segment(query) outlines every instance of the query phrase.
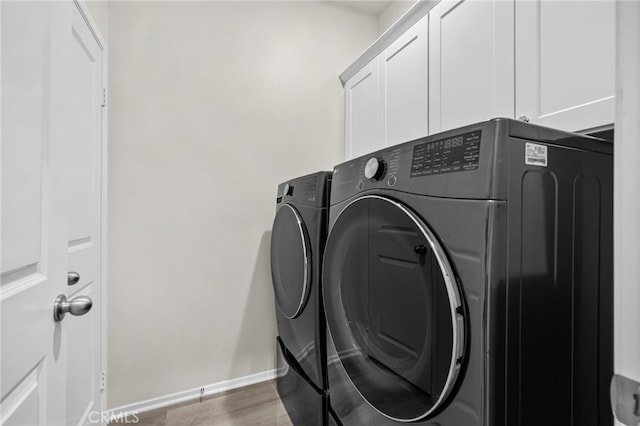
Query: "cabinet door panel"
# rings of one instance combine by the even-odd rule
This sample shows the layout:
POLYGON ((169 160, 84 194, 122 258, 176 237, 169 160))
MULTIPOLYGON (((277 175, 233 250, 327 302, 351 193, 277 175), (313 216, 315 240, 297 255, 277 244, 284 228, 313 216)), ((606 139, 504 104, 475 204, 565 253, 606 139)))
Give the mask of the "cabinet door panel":
POLYGON ((425 16, 385 50, 381 58, 382 76, 381 80, 384 103, 382 120, 385 146, 393 145, 426 136, 428 132, 428 18, 425 16))
POLYGON ((378 63, 376 58, 345 83, 345 159, 351 159, 383 147, 383 141, 379 134, 378 122, 379 118, 378 74, 378 63))
POLYGON ((514 117, 513 1, 501 1, 463 0, 458 2, 443 1, 430 12, 430 134, 498 116, 514 117))
POLYGON ((573 131, 584 130, 612 123, 614 111, 615 35, 615 2, 607 0, 582 2, 552 1, 537 1, 517 2, 516 10, 516 111, 519 116, 524 115, 537 124, 573 131))

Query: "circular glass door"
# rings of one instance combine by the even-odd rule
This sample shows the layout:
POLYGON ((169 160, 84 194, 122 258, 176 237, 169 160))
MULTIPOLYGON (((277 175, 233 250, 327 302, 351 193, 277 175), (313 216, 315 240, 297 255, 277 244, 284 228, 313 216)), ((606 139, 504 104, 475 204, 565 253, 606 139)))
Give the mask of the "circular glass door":
POLYGON ((324 300, 329 330, 342 365, 355 388, 372 407, 385 416, 397 421, 407 422, 427 418, 445 403, 455 385, 464 351, 464 324, 459 293, 452 269, 444 251, 433 233, 415 213, 394 200, 374 195, 359 198, 351 203, 340 213, 329 235, 325 252, 323 275, 324 300))
POLYGON ((308 298, 310 285, 311 268, 309 240, 305 226, 297 210, 289 204, 284 204, 277 211, 272 229, 271 250, 271 270, 276 302, 279 309, 287 318, 295 318, 301 313, 308 298))

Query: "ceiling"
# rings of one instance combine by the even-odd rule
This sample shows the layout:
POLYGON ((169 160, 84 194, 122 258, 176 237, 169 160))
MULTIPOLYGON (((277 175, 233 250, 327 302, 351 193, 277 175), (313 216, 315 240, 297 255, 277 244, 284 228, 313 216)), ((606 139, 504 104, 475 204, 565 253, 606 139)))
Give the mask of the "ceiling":
POLYGON ((394 1, 392 0, 330 0, 326 2, 338 6, 355 10, 377 17, 381 15, 384 10, 394 1))

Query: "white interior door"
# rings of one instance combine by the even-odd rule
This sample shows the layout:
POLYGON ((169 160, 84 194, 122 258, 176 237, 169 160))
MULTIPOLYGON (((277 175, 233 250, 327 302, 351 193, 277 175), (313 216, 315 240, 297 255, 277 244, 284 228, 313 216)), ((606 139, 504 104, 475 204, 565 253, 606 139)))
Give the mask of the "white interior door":
MULTIPOLYGON (((102 92, 102 49, 88 26, 78 5, 71 2, 4 2, 0 3, 2 45, 2 236, 2 271, 0 293, 2 327, 0 420, 3 425, 85 424, 91 411, 100 412, 103 407, 100 388, 101 354, 101 236, 102 92), (61 294, 70 300, 82 294, 93 299, 92 309, 83 316, 66 315, 61 321, 54 320, 54 301, 61 294), (80 281, 68 286, 69 271, 79 272, 80 281)), ((101 416, 94 414, 92 420, 99 420, 101 416)))
POLYGON ((68 224, 65 243, 69 271, 79 274, 79 282, 67 288, 66 293, 68 300, 87 295, 93 302, 93 308, 83 317, 64 319, 64 325, 67 349, 67 420, 69 424, 83 424, 91 411, 100 411, 101 365, 101 321, 102 313, 100 260, 101 256, 101 206, 102 88, 102 50, 77 4, 73 4, 69 31, 70 41, 66 70, 70 83, 66 111, 69 115, 69 122, 64 141, 67 184, 66 219, 68 224))
POLYGON ((49 124, 52 113, 60 107, 59 100, 52 96, 51 87, 59 81, 49 62, 61 46, 50 35, 61 29, 54 4, 22 2, 1 2, 2 75, 2 152, 2 248, 0 300, 2 332, 1 359, 1 424, 18 425, 64 424, 64 369, 62 324, 54 322, 52 304, 56 296, 65 291, 66 281, 64 239, 64 213, 62 177, 52 160, 61 157, 52 139, 49 124))

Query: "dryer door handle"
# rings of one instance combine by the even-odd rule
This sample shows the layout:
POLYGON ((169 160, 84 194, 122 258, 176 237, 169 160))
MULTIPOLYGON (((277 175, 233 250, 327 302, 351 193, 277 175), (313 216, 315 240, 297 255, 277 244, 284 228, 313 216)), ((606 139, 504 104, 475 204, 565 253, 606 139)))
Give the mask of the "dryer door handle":
POLYGON ((414 247, 414 251, 418 254, 422 256, 427 254, 427 248, 425 245, 419 244, 421 245, 417 245, 414 247))

